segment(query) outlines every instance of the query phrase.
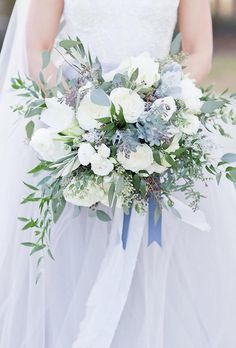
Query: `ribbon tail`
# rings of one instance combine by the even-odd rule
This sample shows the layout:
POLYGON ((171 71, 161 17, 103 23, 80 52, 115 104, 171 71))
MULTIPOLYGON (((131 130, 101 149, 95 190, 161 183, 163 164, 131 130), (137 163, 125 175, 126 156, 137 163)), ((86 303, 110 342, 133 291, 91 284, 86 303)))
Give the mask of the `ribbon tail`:
POLYGON ((149 202, 149 214, 148 233, 148 246, 149 246, 154 242, 156 242, 161 248, 162 244, 162 215, 161 212, 158 221, 156 221, 155 214, 156 209, 158 209, 157 203, 156 202, 153 197, 150 197, 149 202))
POLYGON ((130 224, 131 216, 131 211, 130 209, 129 214, 124 214, 123 226, 122 233, 122 237, 121 235, 123 248, 125 250, 127 245, 128 237, 129 228, 130 224))

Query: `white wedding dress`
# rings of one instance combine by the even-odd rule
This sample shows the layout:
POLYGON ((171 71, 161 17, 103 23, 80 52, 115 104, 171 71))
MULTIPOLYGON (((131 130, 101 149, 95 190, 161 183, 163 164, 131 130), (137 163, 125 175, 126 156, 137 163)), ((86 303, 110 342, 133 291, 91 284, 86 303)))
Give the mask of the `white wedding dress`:
MULTIPOLYGON (((117 209, 113 223, 106 224, 89 217, 86 209, 77 217, 73 216, 73 207, 68 205, 65 212, 52 231, 52 248, 56 261, 46 257, 39 269, 42 273, 40 281, 35 285, 37 257, 29 257, 28 250, 19 244, 30 239, 30 233, 21 231, 22 224, 16 217, 34 214, 33 207, 18 204, 28 191, 21 181, 28 180, 26 173, 34 164, 35 160, 31 150, 24 144, 24 124, 9 109, 9 105, 16 104, 16 99, 9 90, 9 76, 24 71, 26 66, 23 47, 25 34, 24 26, 29 0, 18 0, 1 60, 1 100, 0 161, 1 165, 0 180, 0 348, 222 348, 236 348, 236 342, 236 193, 231 183, 223 183, 219 189, 212 181, 207 189, 201 186, 208 198, 202 201, 201 209, 205 212, 211 228, 211 232, 204 232, 178 219, 166 211, 163 212, 163 247, 154 244, 147 248, 146 235, 146 218, 132 214, 127 249, 123 250, 121 240, 123 213, 117 209)), ((78 35, 89 49, 99 57, 105 70, 109 71, 118 65, 122 58, 149 50, 154 57, 164 57, 168 52, 177 17, 178 0, 65 0, 63 34, 78 35)))

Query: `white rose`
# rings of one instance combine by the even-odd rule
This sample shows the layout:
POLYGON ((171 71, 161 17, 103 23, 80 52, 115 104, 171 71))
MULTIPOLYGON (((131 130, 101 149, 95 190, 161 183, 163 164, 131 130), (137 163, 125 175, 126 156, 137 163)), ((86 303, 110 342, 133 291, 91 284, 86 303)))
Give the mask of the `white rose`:
POLYGON ((112 172, 114 167, 113 163, 108 159, 106 158, 101 157, 99 154, 94 154, 91 159, 91 168, 93 172, 97 175, 102 176, 106 176, 112 172))
POLYGON ((175 101, 173 97, 167 97, 159 99, 158 99, 153 103, 152 108, 153 109, 160 107, 162 104, 164 111, 164 115, 163 113, 162 117, 165 121, 169 121, 170 119, 176 111, 177 109, 175 101))
POLYGON ((92 157, 96 152, 95 150, 90 143, 81 143, 79 148, 78 151, 78 156, 80 163, 84 166, 86 166, 90 164, 91 163, 91 159, 92 157))
POLYGON ((182 98, 187 108, 194 112, 199 112, 203 104, 203 102, 199 99, 202 97, 202 93, 200 89, 195 85, 194 81, 188 78, 184 78, 181 82, 182 94, 182 98))
POLYGON ((103 106, 98 105, 92 102, 90 97, 90 93, 88 93, 83 99, 78 109, 76 117, 82 129, 87 130, 91 130, 95 128, 99 128, 101 125, 97 120, 97 119, 105 117, 109 117, 109 107, 103 106))
POLYGON ((167 167, 162 165, 160 165, 155 162, 153 162, 147 169, 147 171, 150 175, 154 173, 162 174, 163 173, 167 170, 167 167))
POLYGON ((121 87, 118 88, 114 89, 111 93, 110 98, 113 103, 118 111, 120 107, 123 107, 124 117, 127 123, 136 123, 139 117, 144 111, 145 107, 145 103, 137 93, 127 88, 121 87))
POLYGON ((44 110, 41 115, 41 121, 47 125, 53 132, 58 133, 63 131, 71 127, 74 123, 75 118, 75 114, 73 110, 69 106, 64 103, 60 103, 57 98, 48 98, 45 100, 47 107, 48 108, 44 110))
POLYGON ((122 152, 118 152, 117 157, 118 160, 121 164, 126 170, 130 170, 134 172, 137 172, 141 170, 145 170, 150 167, 150 166, 153 162, 153 154, 151 149, 147 144, 143 144, 137 146, 136 152, 132 151, 130 154, 129 158, 126 158, 124 153, 122 152))
POLYGON ((65 200, 70 203, 79 206, 90 207, 100 201, 104 195, 104 193, 102 189, 97 184, 93 182, 89 182, 87 186, 82 190, 76 187, 76 182, 74 179, 64 190, 63 192, 65 200))
POLYGON ((103 158, 108 158, 110 155, 110 149, 104 144, 103 144, 100 146, 99 147, 97 151, 99 155, 103 158))
POLYGON ((180 130, 184 133, 188 135, 191 135, 196 134, 200 127, 200 122, 198 117, 194 115, 190 114, 186 114, 184 117, 186 121, 186 125, 182 126, 180 126, 180 130))
POLYGON ((66 149, 64 143, 61 141, 55 140, 55 139, 57 135, 53 133, 48 129, 47 129, 41 128, 43 129, 39 129, 34 133, 30 142, 30 146, 38 153, 43 160, 50 161, 56 161, 61 158, 66 156, 70 151, 69 149, 66 149))
POLYGON ((159 63, 154 60, 150 55, 149 53, 145 52, 136 57, 130 57, 128 61, 127 60, 128 66, 128 75, 130 78, 136 69, 138 69, 139 70, 138 77, 136 81, 138 84, 145 83, 147 87, 150 87, 154 85, 160 80, 159 67, 159 63))

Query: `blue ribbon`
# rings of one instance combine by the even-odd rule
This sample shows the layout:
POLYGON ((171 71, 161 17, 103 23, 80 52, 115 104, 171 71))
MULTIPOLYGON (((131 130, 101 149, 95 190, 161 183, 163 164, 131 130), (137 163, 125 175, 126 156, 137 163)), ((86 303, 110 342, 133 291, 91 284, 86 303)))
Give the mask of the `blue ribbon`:
MULTIPOLYGON (((157 205, 157 204, 153 196, 150 196, 149 200, 148 213, 148 246, 150 246, 155 241, 158 245, 162 246, 162 215, 160 214, 158 221, 155 221, 155 212, 157 205)), ((126 249, 128 238, 128 234, 131 216, 131 210, 130 208, 129 214, 124 214, 123 226, 122 235, 122 240, 123 248, 126 249)))

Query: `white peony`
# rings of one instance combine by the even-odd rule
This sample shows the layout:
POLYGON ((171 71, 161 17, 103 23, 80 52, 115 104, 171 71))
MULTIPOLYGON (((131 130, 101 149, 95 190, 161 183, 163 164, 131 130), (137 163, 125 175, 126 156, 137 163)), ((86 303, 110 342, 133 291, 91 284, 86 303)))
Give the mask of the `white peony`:
POLYGON ((167 170, 167 167, 162 165, 160 165, 155 162, 153 162, 147 169, 147 171, 150 175, 154 173, 162 174, 163 173, 167 170))
POLYGON ((118 88, 114 89, 111 93, 110 98, 113 103, 118 111, 120 107, 123 107, 124 117, 127 123, 136 123, 139 117, 144 111, 145 107, 145 103, 137 93, 127 88, 121 87, 118 88))
POLYGON ((153 103, 152 108, 153 109, 157 108, 161 106, 163 106, 164 112, 162 115, 162 117, 165 121, 169 121, 170 119, 176 111, 177 109, 175 101, 173 97, 167 97, 159 99, 158 99, 153 103))
POLYGON ((55 98, 48 98, 45 100, 47 107, 48 108, 44 110, 41 115, 41 121, 47 125, 53 132, 58 133, 63 131, 73 126, 75 118, 75 114, 71 107, 70 107, 64 103, 60 103, 58 99, 54 97, 55 98))
POLYGON ((91 159, 91 168, 94 173, 95 174, 101 176, 106 176, 110 174, 113 170, 114 168, 114 164, 109 159, 102 157, 98 154, 97 153, 93 155, 91 159))
POLYGON ((30 142, 30 146, 38 153, 43 160, 50 161, 55 161, 61 158, 66 156, 70 151, 70 149, 66 149, 64 144, 62 141, 56 140, 54 139, 58 136, 49 129, 42 128, 40 129, 39 129, 34 133, 30 142))
POLYGON ((88 207, 90 207, 98 202, 103 198, 104 194, 102 188, 92 181, 88 183, 88 185, 82 190, 76 187, 76 180, 72 180, 72 182, 65 188, 63 192, 65 200, 70 203, 74 205, 88 207))
POLYGON ((154 60, 150 55, 147 51, 135 57, 131 57, 125 62, 128 63, 128 75, 130 78, 136 69, 140 70, 139 71, 138 76, 136 82, 140 84, 145 83, 147 87, 150 87, 154 85, 160 80, 159 67, 159 63, 154 60))
POLYGON ((194 112, 199 112, 203 104, 203 102, 199 99, 202 97, 202 93, 200 89, 195 85, 194 81, 189 78, 185 77, 181 82, 182 94, 182 98, 187 108, 194 112))
POLYGON ((96 152, 95 150, 90 143, 81 143, 79 148, 78 151, 78 156, 80 163, 84 166, 86 166, 90 164, 91 163, 91 159, 92 157, 96 152))
POLYGON ((194 115, 190 114, 186 114, 184 117, 186 121, 186 124, 182 126, 180 126, 180 130, 184 133, 188 135, 191 135, 196 134, 200 127, 200 122, 198 117, 194 115))
POLYGON ((130 154, 129 158, 126 158, 124 153, 122 152, 118 152, 117 157, 117 159, 126 170, 130 170, 134 172, 137 172, 141 170, 145 170, 150 167, 150 166, 153 162, 153 155, 152 150, 147 144, 143 144, 137 146, 136 152, 132 151, 130 154))
POLYGON ((99 155, 103 158, 108 158, 110 155, 110 149, 104 144, 103 144, 100 146, 99 147, 97 151, 99 155))
POLYGON ((105 106, 101 106, 96 104, 92 102, 90 97, 90 93, 88 93, 83 99, 78 109, 76 117, 82 129, 87 130, 91 130, 95 128, 99 128, 101 125, 97 120, 97 119, 110 116, 109 111, 110 108, 105 106))

